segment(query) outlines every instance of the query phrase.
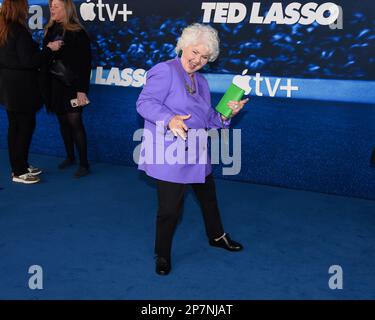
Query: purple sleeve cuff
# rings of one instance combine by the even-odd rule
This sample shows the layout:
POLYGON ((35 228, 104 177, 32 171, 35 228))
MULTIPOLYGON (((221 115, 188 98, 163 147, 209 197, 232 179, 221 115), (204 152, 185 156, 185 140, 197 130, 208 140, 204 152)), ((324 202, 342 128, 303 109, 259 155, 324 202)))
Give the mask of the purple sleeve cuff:
POLYGON ((222 127, 227 129, 228 128, 229 128, 231 122, 231 118, 230 118, 226 120, 224 120, 222 119, 220 114, 218 113, 220 120, 222 124, 222 127))

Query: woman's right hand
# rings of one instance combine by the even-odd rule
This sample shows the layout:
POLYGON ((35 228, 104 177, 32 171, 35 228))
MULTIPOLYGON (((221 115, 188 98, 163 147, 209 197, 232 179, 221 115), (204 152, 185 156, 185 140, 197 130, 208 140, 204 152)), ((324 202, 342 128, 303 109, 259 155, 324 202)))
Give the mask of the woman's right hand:
POLYGON ((56 40, 58 41, 49 42, 47 46, 48 47, 53 51, 58 51, 61 47, 63 45, 63 41, 61 40, 56 40))
POLYGON ((186 120, 190 118, 191 117, 190 113, 189 115, 177 115, 173 117, 170 121, 168 125, 169 128, 173 133, 175 137, 179 136, 184 140, 186 140, 187 135, 186 132, 188 131, 188 127, 185 125, 184 120, 186 120))

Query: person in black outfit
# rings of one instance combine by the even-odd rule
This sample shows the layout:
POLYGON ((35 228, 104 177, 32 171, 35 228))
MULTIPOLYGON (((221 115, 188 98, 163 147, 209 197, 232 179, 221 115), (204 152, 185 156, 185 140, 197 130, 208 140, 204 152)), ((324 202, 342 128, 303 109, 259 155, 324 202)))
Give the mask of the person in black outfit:
POLYGON ((61 61, 65 67, 73 76, 70 83, 65 83, 59 79, 48 73, 48 64, 44 73, 46 75, 45 82, 48 87, 47 92, 47 110, 56 114, 59 121, 61 134, 63 139, 66 151, 66 158, 59 166, 60 170, 66 168, 74 164, 75 160, 75 146, 77 147, 79 156, 79 167, 75 174, 76 177, 81 177, 89 174, 89 165, 87 155, 87 141, 86 134, 82 118, 82 113, 84 105, 88 103, 87 95, 89 88, 91 69, 91 55, 90 40, 86 32, 80 23, 77 14, 75 6, 71 0, 49 0, 51 18, 45 29, 44 45, 46 46, 50 41, 59 40, 63 40, 64 44, 60 51, 56 52, 52 59, 61 61), (71 102, 72 99, 77 99, 78 107, 72 107, 71 102))
POLYGON ((42 52, 34 41, 27 27, 26 21, 28 14, 28 4, 27 0, 4 0, 0 12, 0 103, 6 107, 9 126, 8 127, 8 147, 10 162, 12 170, 12 180, 19 183, 32 184, 40 181, 38 176, 42 171, 29 165, 28 160, 29 149, 34 131, 36 113, 42 105, 42 100, 39 85, 39 73, 38 69, 44 61, 48 60, 53 51, 59 50, 63 41, 58 41, 47 44, 42 52))

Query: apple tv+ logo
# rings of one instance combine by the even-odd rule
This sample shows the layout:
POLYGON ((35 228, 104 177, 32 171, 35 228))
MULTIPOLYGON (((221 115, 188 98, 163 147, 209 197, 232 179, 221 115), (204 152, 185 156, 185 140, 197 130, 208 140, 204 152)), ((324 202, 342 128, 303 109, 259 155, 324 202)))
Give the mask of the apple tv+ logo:
POLYGON ((128 16, 133 14, 133 12, 127 10, 127 4, 122 4, 122 10, 119 9, 119 4, 114 4, 112 5, 103 3, 103 0, 98 0, 97 3, 94 3, 90 0, 86 0, 86 3, 82 3, 80 7, 80 12, 81 16, 84 21, 94 21, 97 17, 99 21, 114 21, 118 16, 122 16, 122 21, 128 21, 128 16), (106 16, 103 14, 106 13, 106 16), (97 10, 94 9, 97 8, 97 10))

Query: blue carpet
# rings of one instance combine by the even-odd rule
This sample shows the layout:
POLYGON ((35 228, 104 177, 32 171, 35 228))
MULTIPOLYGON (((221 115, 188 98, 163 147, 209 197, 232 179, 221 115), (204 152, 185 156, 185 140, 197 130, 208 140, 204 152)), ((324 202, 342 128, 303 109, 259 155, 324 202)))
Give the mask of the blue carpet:
POLYGON ((72 177, 74 170, 60 171, 55 168, 61 158, 32 154, 31 163, 44 168, 43 183, 31 186, 15 184, 10 181, 6 150, 0 150, 0 238, 0 299, 299 299, 375 299, 375 202, 373 201, 222 180, 217 180, 218 198, 223 199, 228 192, 227 201, 219 201, 226 230, 243 243, 246 250, 237 254, 210 247, 206 240, 198 206, 191 194, 187 195, 183 217, 175 236, 172 273, 166 277, 157 276, 154 271, 153 246, 156 197, 153 183, 133 168, 100 163, 92 164, 93 175, 77 180, 72 177), (44 274, 44 290, 28 290, 28 268, 32 265, 42 265, 44 274), (341 265, 344 273, 344 290, 331 290, 328 286, 330 265, 341 265))

